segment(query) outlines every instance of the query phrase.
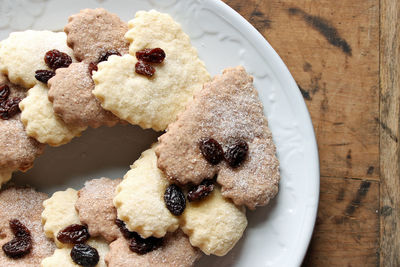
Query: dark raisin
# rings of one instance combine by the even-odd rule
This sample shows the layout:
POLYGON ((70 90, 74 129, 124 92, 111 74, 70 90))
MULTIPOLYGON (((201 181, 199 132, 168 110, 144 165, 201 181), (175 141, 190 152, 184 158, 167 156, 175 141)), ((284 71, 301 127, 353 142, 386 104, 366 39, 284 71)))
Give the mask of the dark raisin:
POLYGON ((67 54, 59 51, 59 50, 54 49, 49 51, 45 54, 44 60, 48 67, 54 70, 58 69, 59 68, 65 68, 69 66, 72 62, 72 61, 71 57, 67 54))
POLYGON ((233 168, 239 167, 244 160, 246 159, 248 152, 248 145, 245 141, 241 140, 239 140, 229 145, 225 153, 225 158, 228 164, 233 168))
POLYGON ((10 89, 8 85, 4 84, 5 85, 0 86, 0 102, 6 100, 10 94, 10 89))
POLYGON ((151 49, 152 48, 148 48, 136 52, 136 58, 140 61, 142 61, 148 63, 160 63, 164 60, 166 55, 163 49, 159 48, 155 48, 151 49))
POLYGON ((87 226, 83 225, 75 224, 71 224, 73 225, 68 226, 62 230, 57 234, 57 238, 61 243, 70 244, 80 244, 86 242, 90 237, 90 235, 87 226))
POLYGON ((26 237, 18 238, 17 237, 4 244, 2 247, 3 250, 6 255, 11 258, 18 258, 22 257, 30 252, 32 248, 32 241, 30 237, 26 237))
POLYGON ((187 199, 190 201, 188 202, 198 201, 203 199, 211 193, 214 189, 214 187, 213 180, 212 180, 206 179, 208 180, 205 180, 200 184, 196 186, 195 186, 188 192, 187 199))
POLYGON ((19 105, 21 99, 17 97, 13 98, 12 98, 5 101, 0 104, 0 116, 3 120, 7 120, 15 115, 20 112, 19 105))
POLYGON ((98 71, 98 68, 96 64, 91 62, 88 67, 88 69, 91 76, 93 72, 94 71, 98 71))
POLYGON ((76 264, 87 267, 96 266, 99 261, 99 256, 98 251, 94 248, 86 244, 75 244, 71 251, 70 255, 72 259, 76 264))
POLYGON ((200 141, 199 146, 201 152, 207 161, 213 165, 215 165, 221 162, 224 157, 224 153, 222 147, 215 139, 211 138, 205 138, 200 141))
POLYGON ((182 191, 177 185, 171 184, 166 190, 164 194, 164 199, 166 206, 171 213, 177 216, 182 214, 185 209, 186 205, 186 202, 185 197, 182 191))
POLYGON ((138 61, 135 65, 135 71, 136 73, 150 77, 152 77, 153 76, 155 72, 155 68, 153 67, 149 64, 141 61, 138 61))
POLYGON ((135 233, 128 230, 125 224, 122 220, 116 219, 115 222, 116 224, 119 228, 123 236, 127 239, 129 239, 133 237, 135 233))
POLYGON ((110 56, 113 55, 121 56, 121 55, 117 50, 111 49, 113 50, 106 51, 100 54, 99 58, 98 59, 98 63, 105 61, 107 61, 110 56))
POLYGON ((24 225, 17 219, 14 219, 9 222, 9 225, 11 229, 11 230, 15 236, 15 237, 19 238, 26 237, 30 237, 31 235, 31 234, 28 228, 24 225))
POLYGON ((138 254, 142 255, 152 251, 158 248, 162 245, 162 240, 164 239, 160 238, 150 237, 145 239, 140 236, 139 234, 135 233, 134 232, 134 236, 130 239, 129 244, 129 246, 130 250, 138 254))
POLYGON ((27 254, 31 251, 32 247, 32 241, 31 234, 28 228, 24 225, 17 219, 12 219, 9 223, 11 230, 15 236, 12 240, 4 244, 2 247, 3 250, 6 255, 11 258, 19 258, 27 254))
POLYGON ((39 81, 45 83, 47 83, 49 79, 51 79, 54 75, 55 77, 55 72, 50 70, 37 70, 35 73, 35 78, 39 81))

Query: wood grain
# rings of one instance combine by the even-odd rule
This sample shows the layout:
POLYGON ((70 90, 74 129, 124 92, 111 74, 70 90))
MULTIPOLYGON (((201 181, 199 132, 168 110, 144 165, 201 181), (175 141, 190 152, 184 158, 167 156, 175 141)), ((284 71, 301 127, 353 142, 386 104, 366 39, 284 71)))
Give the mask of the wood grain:
POLYGON ((321 168, 321 187, 318 217, 311 244, 304 262, 304 266, 384 266, 400 266, 400 234, 396 229, 400 216, 397 206, 399 205, 399 154, 398 143, 399 105, 398 74, 399 44, 396 35, 399 31, 398 26, 398 2, 390 0, 382 0, 382 6, 378 0, 343 0, 339 1, 325 0, 318 1, 314 0, 224 0, 235 9, 259 30, 279 54, 298 83, 311 115, 318 142, 321 168), (388 81, 384 88, 379 89, 380 69, 386 62, 391 62, 381 74, 381 78, 388 81), (391 30, 389 39, 380 27, 380 20, 391 30), (386 53, 379 50, 384 38, 386 53), (390 12, 389 16, 383 17, 384 12, 390 12), (380 187, 381 171, 383 188, 380 187))
POLYGON ((325 0, 317 1, 301 0, 271 1, 251 0, 245 1, 231 0, 227 2, 253 24, 266 38, 282 58, 303 91, 312 119, 318 142, 321 166, 321 175, 331 177, 365 178, 379 180, 379 11, 379 0, 345 0, 339 1, 325 0))
POLYGON ((379 225, 378 214, 379 206, 379 183, 375 181, 365 181, 352 179, 322 178, 321 181, 320 204, 314 233, 309 250, 313 253, 308 253, 304 261, 303 266, 377 266, 379 261, 377 253, 379 238, 379 225))
POLYGON ((381 23, 380 46, 380 76, 381 80, 380 95, 380 139, 381 187, 380 191, 381 215, 380 219, 381 227, 381 239, 380 262, 381 266, 400 266, 400 235, 399 226, 400 214, 399 210, 400 196, 400 174, 399 165, 400 167, 399 132, 400 114, 399 110, 400 98, 400 41, 398 35, 400 32, 400 1, 381 0, 381 23))

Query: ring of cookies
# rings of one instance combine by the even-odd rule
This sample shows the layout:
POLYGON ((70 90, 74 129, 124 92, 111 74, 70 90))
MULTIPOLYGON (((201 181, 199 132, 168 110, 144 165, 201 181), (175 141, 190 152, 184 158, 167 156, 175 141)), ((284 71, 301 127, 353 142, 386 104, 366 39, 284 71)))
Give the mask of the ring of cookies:
POLYGON ((211 78, 188 36, 171 16, 153 10, 137 12, 135 18, 127 23, 104 9, 84 9, 70 18, 63 32, 39 31, 12 32, 8 38, 0 42, 0 160, 0 185, 5 184, 0 192, 0 266, 192 266, 203 254, 224 256, 232 249, 242 236, 247 226, 246 207, 252 210, 268 204, 277 194, 280 176, 276 150, 253 79, 241 66, 225 69, 221 75, 211 78), (28 187, 17 187, 8 182, 15 171, 26 171, 32 168, 35 158, 42 154, 46 145, 60 146, 79 136, 87 127, 113 126, 117 124, 131 124, 164 132, 155 143, 136 160, 122 179, 103 178, 90 180, 78 191, 70 188, 55 193, 49 197, 28 187))

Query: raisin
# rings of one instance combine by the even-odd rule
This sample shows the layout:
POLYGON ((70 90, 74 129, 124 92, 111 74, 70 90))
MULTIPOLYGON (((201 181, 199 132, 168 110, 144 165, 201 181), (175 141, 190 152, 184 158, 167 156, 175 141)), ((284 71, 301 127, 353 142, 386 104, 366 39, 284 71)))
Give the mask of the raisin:
POLYGON ((116 219, 115 222, 116 224, 119 228, 123 236, 127 239, 129 239, 133 237, 135 233, 134 232, 130 232, 127 228, 125 224, 122 220, 116 219))
POLYGON ((70 255, 72 259, 76 264, 87 267, 96 266, 99 261, 100 258, 97 250, 94 248, 86 244, 75 244, 71 251, 70 255))
POLYGON ((241 140, 239 140, 234 143, 229 145, 225 154, 225 158, 228 164, 233 168, 239 167, 244 160, 246 159, 248 152, 248 145, 245 141, 241 140))
POLYGON ((72 61, 71 57, 67 54, 59 51, 59 50, 54 49, 49 51, 45 54, 45 55, 44 59, 47 66, 52 69, 55 70, 59 68, 65 68, 69 66, 72 62, 72 61))
POLYGON ((3 101, 7 99, 10 94, 10 89, 8 85, 4 84, 5 85, 0 86, 0 101, 3 101))
POLYGON ((93 72, 94 71, 98 71, 98 68, 96 64, 91 62, 88 67, 88 69, 91 76, 93 72))
POLYGON ((22 257, 30 252, 32 248, 32 242, 31 238, 24 237, 20 238, 17 238, 17 237, 4 244, 2 247, 3 250, 6 255, 11 258, 18 258, 22 257))
POLYGON ((205 138, 200 141, 199 147, 202 154, 204 156, 207 161, 213 165, 215 165, 221 162, 224 157, 224 153, 222 147, 215 139, 211 138, 205 138))
POLYGON ((45 83, 47 83, 49 79, 51 79, 54 75, 55 77, 55 72, 50 70, 37 70, 35 73, 35 78, 39 81, 45 83))
POLYGON ((105 61, 107 61, 110 56, 112 55, 116 55, 121 56, 121 55, 117 50, 111 49, 113 50, 106 51, 100 54, 99 58, 98 59, 98 63, 105 61))
POLYGON ((73 225, 68 226, 62 230, 57 234, 57 238, 61 243, 70 244, 80 244, 86 242, 90 237, 90 235, 87 226, 83 225, 75 224, 71 224, 73 225))
POLYGON ((129 243, 129 247, 131 251, 141 255, 145 254, 154 250, 162 246, 162 243, 163 239, 161 238, 150 237, 145 239, 140 236, 139 234, 135 233, 134 232, 134 236, 130 239, 129 243))
POLYGON ((164 194, 164 199, 166 206, 171 213, 177 216, 182 214, 185 209, 186 205, 186 202, 185 197, 182 191, 177 185, 173 184, 171 184, 166 190, 164 194))
POLYGON ((155 68, 153 67, 149 64, 141 61, 138 61, 135 65, 135 71, 136 73, 150 77, 152 77, 153 76, 155 72, 155 68))
POLYGON ((140 61, 142 61, 148 63, 160 63, 164 60, 166 55, 163 49, 159 48, 155 48, 151 49, 152 48, 148 48, 136 52, 136 58, 140 61))
POLYGON ((22 257, 30 252, 32 248, 32 243, 31 234, 27 227, 18 220, 13 218, 9 223, 11 230, 15 236, 12 240, 4 244, 2 247, 3 250, 6 255, 11 258, 18 258, 22 257))
POLYGON ((206 179, 208 180, 205 180, 200 184, 196 186, 193 187, 188 193, 187 198, 189 201, 190 202, 198 201, 203 199, 211 193, 214 189, 214 185, 212 180, 206 179))
POLYGON ((32 236, 28 228, 24 225, 17 219, 14 219, 9 222, 9 223, 11 230, 15 236, 15 237, 19 238, 28 237, 32 236))
POLYGON ((20 112, 19 105, 21 99, 17 97, 10 99, 1 103, 0 106, 0 116, 3 120, 7 120, 15 115, 20 112))

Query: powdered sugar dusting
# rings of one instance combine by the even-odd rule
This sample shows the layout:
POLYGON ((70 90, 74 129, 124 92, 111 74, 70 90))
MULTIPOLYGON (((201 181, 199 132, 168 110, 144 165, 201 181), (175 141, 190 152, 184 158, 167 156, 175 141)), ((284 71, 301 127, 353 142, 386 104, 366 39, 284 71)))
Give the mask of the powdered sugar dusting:
POLYGON ((246 73, 243 67, 225 69, 224 74, 214 78, 212 82, 205 84, 203 90, 196 94, 193 101, 184 112, 180 114, 177 121, 169 126, 167 133, 160 137, 160 145, 156 150, 158 157, 158 165, 167 175, 170 179, 185 184, 189 182, 200 183, 204 178, 211 177, 218 173, 217 182, 222 185, 222 192, 225 197, 232 198, 235 204, 240 205, 244 204, 253 209, 257 206, 265 205, 277 194, 279 179, 279 164, 275 154, 275 147, 257 92, 252 83, 254 79, 246 73), (250 147, 248 158, 240 167, 233 169, 223 162, 216 166, 209 164, 202 156, 199 150, 198 143, 203 138, 212 138, 218 141, 225 149, 231 143, 238 139, 246 141, 250 147))
POLYGON ((0 246, 1 246, 9 241, 14 237, 9 227, 9 221, 13 219, 18 219, 30 230, 33 240, 33 247, 31 253, 20 259, 11 259, 6 256, 2 250, 0 252, 0 266, 39 266, 42 259, 51 255, 55 248, 54 244, 45 237, 41 222, 41 212, 43 211, 42 202, 48 198, 46 194, 36 192, 36 191, 30 188, 8 188, 0 192, 0 227, 1 231, 0 238, 0 246))

